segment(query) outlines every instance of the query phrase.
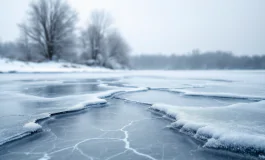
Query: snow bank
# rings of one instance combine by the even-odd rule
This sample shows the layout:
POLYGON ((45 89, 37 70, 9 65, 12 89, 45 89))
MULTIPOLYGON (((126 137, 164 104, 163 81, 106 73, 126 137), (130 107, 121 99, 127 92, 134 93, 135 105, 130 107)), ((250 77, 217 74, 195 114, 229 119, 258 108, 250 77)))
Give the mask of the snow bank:
POLYGON ((28 122, 30 123, 26 123, 23 127, 25 129, 29 130, 33 132, 41 129, 42 127, 38 124, 34 122, 28 122))
POLYGON ((12 60, 6 59, 0 59, 0 65, 1 67, 0 72, 8 73, 21 72, 111 72, 111 70, 109 69, 104 68, 100 67, 90 67, 83 65, 75 64, 64 62, 41 62, 43 63, 25 62, 12 60))
POLYGON ((111 86, 107 84, 99 82, 101 84, 98 84, 98 87, 110 89, 115 89, 120 87, 115 86, 111 86))
POLYGON ((182 132, 193 136, 198 139, 205 141, 204 147, 207 147, 219 149, 224 149, 236 152, 246 153, 257 156, 261 156, 265 155, 265 123, 264 125, 265 117, 265 101, 261 101, 254 103, 246 103, 236 104, 225 107, 212 107, 208 108, 190 107, 183 107, 173 106, 162 104, 154 104, 151 109, 162 112, 175 119, 176 121, 171 124, 171 127, 179 129, 182 132))
POLYGON ((88 98, 88 100, 82 102, 74 106, 67 109, 68 112, 75 111, 77 111, 85 109, 86 106, 93 105, 100 105, 105 104, 108 102, 104 99, 100 99, 96 97, 92 97, 88 98))
POLYGON ((99 87, 108 88, 114 88, 109 86, 106 84, 102 83, 98 85, 99 87))
POLYGON ((257 95, 258 96, 253 95, 249 95, 237 94, 229 93, 213 92, 194 92, 186 90, 178 89, 169 89, 169 91, 174 92, 181 93, 187 96, 200 96, 209 97, 224 98, 228 98, 241 99, 258 100, 265 100, 265 96, 261 96, 257 95))
POLYGON ((98 93, 89 95, 86 99, 89 99, 87 100, 82 102, 74 106, 67 109, 68 112, 75 111, 77 111, 82 110, 86 108, 86 106, 97 105, 102 105, 107 103, 107 101, 103 98, 106 98, 112 96, 112 95, 120 93, 135 92, 145 91, 149 89, 145 88, 123 88, 125 89, 120 89, 110 90, 103 92, 98 93))

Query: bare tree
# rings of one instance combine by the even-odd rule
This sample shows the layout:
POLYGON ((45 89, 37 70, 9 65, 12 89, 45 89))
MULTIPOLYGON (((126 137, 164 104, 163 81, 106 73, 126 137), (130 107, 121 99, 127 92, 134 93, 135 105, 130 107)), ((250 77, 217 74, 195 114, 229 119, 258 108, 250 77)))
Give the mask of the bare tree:
POLYGON ((99 59, 103 59, 106 56, 105 39, 110 28, 112 24, 112 19, 110 15, 105 11, 101 10, 96 10, 91 13, 91 14, 89 23, 85 30, 82 33, 81 39, 82 41, 83 47, 85 51, 83 51, 87 54, 90 54, 92 59, 96 61, 102 61, 99 59))
POLYGON ((115 61, 119 64, 123 66, 121 67, 125 67, 129 65, 129 56, 130 48, 126 41, 124 39, 118 31, 115 31, 108 35, 107 43, 108 53, 108 59, 115 59, 115 61))
POLYGON ((73 43, 73 34, 75 27, 75 23, 77 19, 77 15, 75 11, 72 10, 68 3, 64 1, 60 0, 37 0, 30 5, 30 11, 28 14, 28 22, 20 25, 20 27, 23 31, 28 36, 30 43, 35 44, 39 51, 46 59, 51 60, 55 56, 59 56, 59 53, 63 53, 66 49, 65 48, 70 46, 75 43, 73 43))
POLYGON ((19 50, 20 53, 21 51, 22 57, 21 59, 25 61, 32 61, 32 46, 30 44, 28 35, 23 31, 20 36, 17 42, 19 50))

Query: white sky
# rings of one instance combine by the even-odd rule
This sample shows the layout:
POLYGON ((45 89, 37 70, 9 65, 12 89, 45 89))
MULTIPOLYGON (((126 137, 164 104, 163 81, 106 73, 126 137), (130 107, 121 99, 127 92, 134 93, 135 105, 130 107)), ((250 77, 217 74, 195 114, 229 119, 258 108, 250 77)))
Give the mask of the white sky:
MULTIPOLYGON (((265 54, 265 0, 68 0, 79 13, 79 26, 83 26, 87 21, 91 10, 98 8, 105 9, 113 15, 116 25, 125 37, 133 49, 134 54, 147 53, 162 53, 169 54, 173 53, 180 54, 187 53, 193 49, 197 48, 203 51, 210 50, 223 50, 232 51, 237 55, 265 54)), ((17 38, 18 34, 17 24, 25 18, 28 4, 31 0, 0 0, 0 21, 1 23, 0 36, 3 41, 13 40, 17 38)))

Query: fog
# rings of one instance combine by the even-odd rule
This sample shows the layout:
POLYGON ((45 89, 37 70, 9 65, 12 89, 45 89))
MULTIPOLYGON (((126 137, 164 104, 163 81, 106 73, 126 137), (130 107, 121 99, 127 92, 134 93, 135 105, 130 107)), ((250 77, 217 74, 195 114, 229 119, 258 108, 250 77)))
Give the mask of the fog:
POLYGON ((133 56, 131 61, 133 69, 142 70, 214 70, 219 69, 223 70, 234 69, 243 69, 247 70, 256 69, 265 69, 265 55, 257 56, 259 55, 253 56, 236 56, 230 52, 224 51, 210 51, 204 52, 197 50, 193 50, 191 53, 182 55, 173 55, 167 56, 159 54, 155 55, 147 55, 133 56))
MULTIPOLYGON (((168 55, 173 53, 178 55, 185 54, 194 49, 199 49, 205 51, 210 51, 221 50, 230 51, 237 55, 258 55, 265 54, 265 46, 263 43, 265 40, 265 1, 261 0, 188 0, 184 1, 180 0, 169 0, 165 1, 155 0, 145 0, 144 2, 140 0, 114 0, 110 1, 106 0, 68 0, 72 7, 75 8, 79 16, 78 27, 83 28, 87 24, 89 15, 91 11, 98 8, 106 10, 111 13, 115 20, 115 24, 131 46, 133 55, 146 54, 154 54, 158 53, 168 55)), ((0 11, 0 16, 1 24, 0 36, 3 41, 11 41, 17 38, 19 34, 17 24, 22 22, 26 17, 25 15, 28 10, 28 3, 32 0, 1 0, 0 11)))

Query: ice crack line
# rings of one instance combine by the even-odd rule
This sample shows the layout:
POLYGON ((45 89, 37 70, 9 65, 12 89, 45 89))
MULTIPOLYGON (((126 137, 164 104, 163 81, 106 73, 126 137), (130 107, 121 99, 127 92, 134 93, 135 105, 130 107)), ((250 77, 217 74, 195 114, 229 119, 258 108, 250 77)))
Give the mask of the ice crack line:
MULTIPOLYGON (((128 127, 133 125, 133 124, 142 120, 134 120, 136 121, 132 121, 121 128, 116 130, 105 130, 101 129, 99 130, 106 132, 99 136, 94 138, 83 139, 83 140, 76 143, 72 146, 67 147, 56 150, 49 153, 44 154, 44 158, 48 156, 49 157, 54 154, 67 150, 71 149, 73 153, 75 150, 77 151, 83 156, 87 158, 88 159, 93 160, 93 157, 90 156, 86 154, 83 150, 79 148, 79 144, 80 145, 87 142, 97 140, 114 140, 123 141, 125 144, 124 148, 126 149, 124 151, 113 155, 107 158, 108 160, 116 157, 120 155, 124 154, 128 151, 132 151, 134 154, 147 158, 151 160, 156 160, 155 158, 147 154, 139 152, 139 151, 131 146, 129 139, 129 132, 125 129, 128 127), (103 136, 109 132, 113 132, 111 131, 120 131, 124 133, 124 138, 102 138, 102 136, 103 136)), ((143 120, 147 120, 148 119, 143 119, 143 120)))
POLYGON ((109 160, 121 155, 126 153, 128 150, 125 150, 125 151, 118 153, 107 158, 105 159, 108 160, 109 160))
POLYGON ((122 139, 114 138, 102 138, 100 137, 104 135, 108 132, 101 134, 100 136, 95 138, 91 138, 85 139, 77 143, 72 146, 59 149, 49 153, 50 154, 46 154, 49 156, 66 150, 72 149, 72 152, 76 151, 75 150, 79 152, 80 154, 88 159, 93 160, 93 157, 90 156, 83 152, 84 151, 80 149, 79 146, 79 145, 90 141, 97 140, 117 140, 122 141, 122 139))
POLYGON ((97 129, 101 130, 99 131, 110 132, 115 132, 120 131, 124 133, 125 137, 122 139, 117 139, 123 141, 125 144, 125 148, 126 150, 110 157, 107 159, 110 159, 125 153, 129 150, 136 154, 140 156, 145 157, 152 160, 156 160, 155 158, 147 154, 142 153, 131 147, 130 143, 128 139, 129 139, 129 132, 125 130, 128 127, 134 124, 135 123, 140 121, 154 119, 152 118, 145 118, 147 119, 137 120, 132 121, 121 128, 119 129, 110 130, 106 130, 98 128, 97 129))
POLYGON ((130 143, 128 139, 129 138, 129 134, 128 131, 127 131, 124 129, 130 126, 137 121, 131 121, 130 123, 122 127, 122 128, 119 130, 123 132, 125 136, 124 139, 121 140, 123 140, 125 144, 125 148, 128 150, 130 150, 136 154, 140 156, 145 157, 152 160, 156 160, 155 158, 147 154, 146 154, 139 152, 135 149, 130 146, 130 143))

